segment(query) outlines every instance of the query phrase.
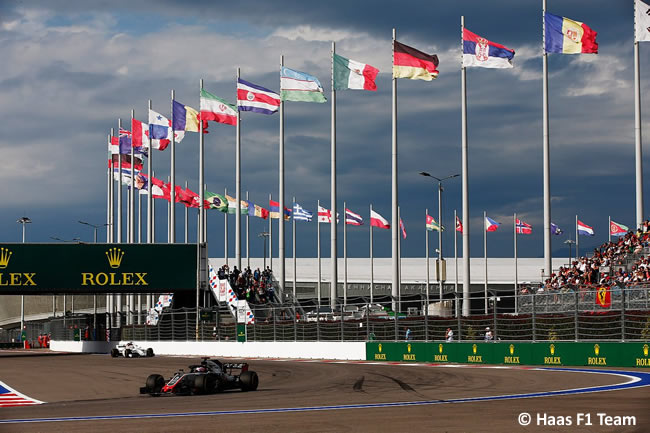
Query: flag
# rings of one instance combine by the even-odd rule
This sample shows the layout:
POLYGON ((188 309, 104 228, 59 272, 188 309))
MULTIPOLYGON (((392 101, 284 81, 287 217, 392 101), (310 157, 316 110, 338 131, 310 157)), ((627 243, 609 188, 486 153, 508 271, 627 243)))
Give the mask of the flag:
POLYGON ((463 228, 462 223, 459 217, 457 215, 456 218, 456 231, 461 233, 462 234, 463 232, 463 228))
POLYGON ((346 208, 345 211, 345 223, 349 225, 352 225, 359 226, 363 225, 363 219, 360 215, 353 212, 346 208))
POLYGON ((306 73, 290 69, 283 66, 281 69, 281 97, 282 101, 312 102, 323 103, 327 101, 323 93, 323 89, 321 84, 317 78, 306 73))
POLYGON ((377 87, 375 81, 378 74, 379 70, 375 67, 334 54, 333 57, 333 72, 334 90, 358 89, 376 91, 377 87))
POLYGON ((131 150, 131 131, 120 128, 119 133, 119 154, 130 154, 131 150))
POLYGON ((624 235, 630 230, 627 226, 617 223, 613 221, 610 221, 610 235, 615 236, 619 236, 624 235))
POLYGON ((254 207, 254 216, 259 217, 263 219, 265 219, 269 218, 269 210, 255 204, 254 207))
POLYGON ((399 222, 402 235, 402 236, 405 240, 407 237, 407 235, 404 224, 402 219, 400 217, 400 221, 399 222))
POLYGON ((580 221, 578 219, 577 224, 578 235, 581 235, 594 236, 594 232, 592 227, 588 226, 580 221))
POLYGON ((395 40, 393 47, 393 77, 398 78, 419 79, 429 81, 436 79, 439 73, 437 69, 439 62, 437 55, 430 55, 422 52, 409 46, 402 44, 395 40))
POLYGON ((222 212, 228 212, 228 200, 222 195, 210 192, 206 190, 204 194, 205 201, 209 203, 209 208, 218 210, 222 212))
MULTIPOLYGON (((163 151, 171 143, 172 137, 172 122, 164 116, 152 110, 149 110, 149 135, 151 139, 152 148, 163 151)), ((176 143, 181 142, 184 137, 185 131, 174 131, 174 139, 176 143)))
POLYGON ((298 203, 294 203, 293 210, 293 214, 294 220, 299 221, 308 221, 308 222, 312 221, 313 215, 313 213, 306 210, 300 205, 298 203))
MULTIPOLYGON (((158 198, 163 199, 170 200, 170 186, 161 180, 154 177, 152 181, 151 189, 153 198, 158 198)), ((147 195, 148 193, 148 176, 143 173, 138 173, 135 177, 135 188, 140 190, 140 194, 147 195)))
POLYGON ((532 234, 532 226, 529 224, 522 221, 518 219, 516 219, 516 233, 519 234, 532 234))
MULTIPOLYGON (((111 154, 115 155, 116 154, 130 154, 130 150, 131 144, 130 138, 126 136, 124 137, 116 137, 112 136, 111 139, 111 143, 109 147, 111 154)), ((130 131, 125 131, 129 132, 130 135, 130 131)))
MULTIPOLYGON (((275 201, 271 200, 269 202, 270 209, 269 210, 269 214, 270 218, 275 219, 279 219, 279 203, 275 201)), ((288 221, 291 215, 291 210, 285 207, 284 208, 284 219, 288 221)))
POLYGON ((594 31, 584 23, 576 21, 563 17, 551 14, 547 12, 545 15, 545 49, 547 53, 577 54, 584 53, 598 54, 598 45, 596 41, 597 32, 594 31))
MULTIPOLYGON (((173 131, 182 131, 199 132, 199 128, 198 111, 175 100, 172 101, 173 111, 173 131)), ((206 133, 207 125, 207 121, 203 121, 203 125, 204 133, 206 133)))
POLYGON ((373 210, 371 210, 370 219, 370 225, 376 227, 384 229, 390 229, 390 225, 386 219, 385 219, 379 214, 373 210))
MULTIPOLYGON (((110 162, 109 160, 109 166, 112 162, 112 166, 115 168, 119 168, 119 162, 121 158, 122 164, 122 168, 130 170, 131 166, 131 154, 124 154, 116 155, 118 154, 113 154, 110 162)), ((143 164, 142 159, 137 156, 138 154, 136 153, 133 160, 134 162, 134 169, 140 171, 143 169, 143 164)))
POLYGON ((132 145, 134 148, 134 152, 143 154, 148 157, 149 131, 149 125, 147 124, 132 118, 132 145))
MULTIPOLYGON (((225 194, 225 197, 228 202, 228 210, 227 210, 229 214, 236 214, 237 205, 236 198, 225 194)), ((240 214, 244 215, 248 214, 249 210, 249 203, 245 200, 240 200, 240 214)))
POLYGON ((464 28, 463 31, 463 57, 462 61, 463 67, 505 68, 512 68, 515 51, 500 44, 489 41, 464 28))
POLYGON ((609 308, 611 305, 611 295, 610 286, 600 287, 597 289, 595 301, 596 305, 597 305, 603 308, 609 308))
POLYGON ((501 224, 497 222, 486 216, 485 219, 485 228, 487 232, 496 232, 499 226, 501 224))
POLYGON ((204 121, 215 121, 221 123, 232 125, 237 125, 237 108, 233 105, 203 89, 201 89, 200 96, 200 119, 204 121))
POLYGON ((650 41, 650 6, 644 2, 640 0, 635 0, 635 41, 641 42, 644 41, 650 41))
MULTIPOLYGON (((332 217, 331 211, 328 209, 318 206, 318 222, 321 223, 331 223, 332 217)), ((339 221, 339 216, 338 211, 336 216, 337 224, 339 221)))
POLYGON ((281 100, 279 95, 275 92, 258 85, 253 84, 238 77, 237 88, 237 102, 239 111, 250 111, 268 115, 273 114, 278 111, 281 100))
MULTIPOLYGON (((199 195, 192 191, 188 188, 184 189, 181 186, 177 185, 175 187, 175 198, 176 202, 183 203, 186 207, 199 208, 199 195)), ((210 205, 209 203, 205 204, 206 207, 210 205)))
MULTIPOLYGON (((131 169, 129 166, 128 168, 122 167, 122 176, 120 177, 120 168, 114 168, 113 171, 114 180, 119 182, 121 177, 122 184, 130 186, 131 184, 131 169)), ((135 177, 141 172, 135 168, 132 175, 135 177)))
POLYGON ((432 215, 426 215, 425 226, 426 224, 426 229, 430 231, 444 231, 444 227, 441 228, 440 223, 436 222, 432 215))
POLYGON ((555 224, 551 222, 551 234, 554 235, 559 235, 563 233, 563 230, 562 230, 555 224))

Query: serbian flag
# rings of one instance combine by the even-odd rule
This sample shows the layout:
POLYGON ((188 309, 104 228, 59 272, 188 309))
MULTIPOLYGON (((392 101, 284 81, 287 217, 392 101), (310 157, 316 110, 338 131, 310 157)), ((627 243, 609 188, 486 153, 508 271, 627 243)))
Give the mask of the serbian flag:
POLYGON ((577 222, 577 230, 579 235, 581 235, 594 236, 594 232, 593 228, 583 223, 579 220, 577 222))
POLYGON ((463 31, 463 67, 505 68, 512 68, 515 51, 502 45, 487 40, 464 28, 463 31))
POLYGON ((395 40, 393 43, 393 77, 398 78, 419 79, 429 81, 436 79, 439 73, 437 69, 439 62, 437 55, 430 55, 409 46, 402 44, 395 40))
POLYGON ((547 53, 577 54, 584 53, 598 54, 598 44, 596 40, 597 33, 584 23, 548 13, 545 13, 545 49, 547 53))
POLYGON ((486 216, 485 219, 485 228, 487 232, 496 232, 499 226, 501 224, 497 222, 486 216))
POLYGON ((462 234, 463 232, 463 228, 462 223, 459 217, 457 215, 456 218, 456 231, 461 233, 462 234))
POLYGON ((270 115, 278 111, 281 102, 279 94, 263 87, 238 78, 237 85, 237 103, 239 111, 248 111, 270 115))
POLYGON ((373 210, 371 210, 370 221, 370 225, 376 227, 384 229, 390 229, 390 225, 386 219, 384 218, 379 214, 373 210))
POLYGON ((617 223, 613 221, 610 221, 610 234, 613 236, 619 236, 624 235, 630 230, 627 226, 617 223))
POLYGON ((516 233, 519 234, 532 234, 532 226, 529 224, 522 221, 518 219, 516 219, 516 233))
POLYGON ((609 308, 611 305, 611 294, 610 287, 600 287, 597 289, 595 301, 597 305, 603 308, 609 308))
POLYGON ((407 236, 404 224, 402 219, 400 217, 400 221, 399 222, 402 235, 402 236, 405 240, 407 237, 407 236))
POLYGON ((363 225, 363 218, 359 215, 353 212, 346 208, 345 220, 345 224, 358 226, 363 225))

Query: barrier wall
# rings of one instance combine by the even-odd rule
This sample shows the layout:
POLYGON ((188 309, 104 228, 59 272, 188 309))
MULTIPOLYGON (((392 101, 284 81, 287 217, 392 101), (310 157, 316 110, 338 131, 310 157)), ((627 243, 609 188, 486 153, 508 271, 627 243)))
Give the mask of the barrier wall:
POLYGON ((529 343, 487 343, 483 342, 469 343, 381 342, 368 342, 366 346, 366 360, 387 361, 441 363, 522 365, 565 366, 646 367, 650 367, 650 343, 619 343, 613 342, 583 343, 561 342, 529 343))
MULTIPOLYGON (((147 348, 151 347, 157 355, 215 356, 250 358, 281 358, 314 359, 364 360, 366 356, 366 343, 362 342, 249 342, 245 343, 227 342, 160 341, 159 341, 134 341, 134 343, 147 348)), ((58 341, 52 340, 50 346, 53 351, 100 353, 109 353, 111 348, 116 346, 117 342, 58 341)))

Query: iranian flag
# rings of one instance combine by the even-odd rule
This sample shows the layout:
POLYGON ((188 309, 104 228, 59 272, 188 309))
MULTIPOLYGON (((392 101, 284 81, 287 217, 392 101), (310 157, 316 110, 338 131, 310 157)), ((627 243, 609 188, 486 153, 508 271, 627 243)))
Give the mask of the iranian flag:
POLYGON ((376 91, 377 87, 375 81, 378 74, 379 70, 375 67, 334 54, 333 60, 334 66, 334 86, 335 90, 358 89, 376 91))
POLYGON ((233 105, 203 89, 201 89, 200 100, 200 116, 203 121, 215 121, 221 123, 232 125, 237 125, 237 108, 233 105))

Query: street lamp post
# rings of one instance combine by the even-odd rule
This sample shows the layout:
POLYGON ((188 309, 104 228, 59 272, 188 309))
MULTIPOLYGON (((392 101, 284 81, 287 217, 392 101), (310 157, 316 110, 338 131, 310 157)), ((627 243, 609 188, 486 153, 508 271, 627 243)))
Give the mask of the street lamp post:
POLYGON ((108 226, 109 225, 108 223, 100 224, 93 224, 83 221, 79 220, 78 223, 92 227, 93 227, 94 231, 94 243, 97 243, 97 232, 99 228, 108 226))
POLYGON ((439 227, 438 234, 438 262, 437 271, 439 283, 439 301, 442 302, 443 296, 442 262, 443 258, 442 239, 442 232, 443 228, 442 219, 442 190, 443 192, 442 182, 446 180, 460 176, 460 174, 455 174, 440 178, 434 176, 427 172, 419 172, 419 174, 426 177, 430 177, 438 181, 438 221, 439 227))
MULTIPOLYGON (((25 216, 23 216, 17 220, 17 224, 18 223, 22 225, 22 243, 25 244, 25 225, 31 223, 32 223, 31 219, 25 216)), ((22 341, 22 337, 25 325, 24 322, 25 322, 24 299, 24 295, 21 295, 21 321, 20 325, 21 339, 22 341)))
POLYGON ((260 233, 259 233, 258 237, 262 237, 264 239, 263 256, 263 269, 266 269, 266 251, 267 239, 269 236, 270 235, 269 232, 262 232, 260 233))
MULTIPOLYGON (((97 244, 97 237, 98 229, 102 227, 106 227, 110 225, 108 223, 98 224, 93 224, 83 221, 79 220, 78 223, 92 227, 94 230, 94 243, 97 244)), ((93 334, 96 335, 97 323, 97 294, 93 294, 93 334)), ((108 306, 105 307, 108 309, 108 306)))
POLYGON ((576 243, 577 242, 571 239, 567 239, 569 240, 564 241, 564 243, 569 245, 569 252, 568 261, 568 265, 571 266, 572 252, 572 245, 576 243))

